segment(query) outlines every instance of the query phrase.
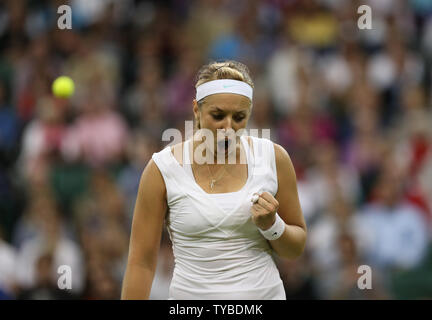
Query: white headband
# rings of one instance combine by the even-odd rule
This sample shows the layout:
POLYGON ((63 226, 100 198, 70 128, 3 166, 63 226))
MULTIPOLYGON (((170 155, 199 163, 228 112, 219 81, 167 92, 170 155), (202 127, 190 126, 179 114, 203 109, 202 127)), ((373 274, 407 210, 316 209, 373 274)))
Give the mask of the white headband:
POLYGON ((198 101, 210 95, 221 93, 231 93, 245 96, 252 101, 253 91, 252 87, 248 84, 242 81, 235 80, 229 79, 221 79, 219 80, 215 80, 207 82, 201 85, 196 88, 196 100, 198 101))

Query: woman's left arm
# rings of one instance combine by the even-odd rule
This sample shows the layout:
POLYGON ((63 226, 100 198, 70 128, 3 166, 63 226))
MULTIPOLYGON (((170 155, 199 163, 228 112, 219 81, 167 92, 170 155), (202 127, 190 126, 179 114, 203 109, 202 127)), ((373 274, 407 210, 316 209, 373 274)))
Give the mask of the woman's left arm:
POLYGON ((269 192, 262 193, 259 200, 252 208, 253 219, 256 225, 263 230, 269 229, 275 221, 275 214, 278 213, 281 218, 285 223, 285 229, 283 234, 276 240, 269 240, 270 245, 277 254, 283 258, 293 259, 298 257, 303 253, 306 242, 307 230, 306 225, 301 208, 298 195, 296 177, 292 162, 288 154, 284 148, 279 145, 274 144, 278 184, 278 191, 274 198, 269 192))

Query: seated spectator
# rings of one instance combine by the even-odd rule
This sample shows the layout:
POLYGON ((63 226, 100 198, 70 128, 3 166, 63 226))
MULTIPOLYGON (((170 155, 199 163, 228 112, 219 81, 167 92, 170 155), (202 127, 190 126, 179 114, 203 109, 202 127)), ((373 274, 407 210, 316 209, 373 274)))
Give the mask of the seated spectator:
POLYGON ((339 291, 347 279, 343 279, 345 273, 348 269, 352 269, 356 262, 358 266, 363 263, 363 258, 360 252, 358 252, 356 243, 349 244, 352 251, 351 256, 347 261, 347 249, 344 242, 341 241, 342 238, 347 239, 351 242, 356 241, 352 239, 358 228, 357 222, 353 213, 353 204, 347 201, 339 191, 335 195, 327 205, 327 206, 309 227, 309 240, 307 246, 313 268, 314 276, 316 284, 317 293, 320 298, 325 299, 341 293, 339 291))
POLYGON ((20 292, 18 299, 23 300, 66 300, 75 298, 76 297, 70 293, 72 292, 68 289, 62 289, 58 287, 57 281, 53 279, 52 275, 53 265, 53 257, 52 252, 47 252, 38 257, 35 268, 35 281, 34 285, 20 292))
POLYGON ((350 234, 342 231, 337 240, 337 245, 335 249, 339 251, 341 258, 341 263, 340 268, 337 273, 337 279, 334 285, 334 290, 330 293, 330 297, 334 299, 348 299, 352 300, 357 299, 361 300, 366 299, 374 300, 379 299, 389 299, 388 295, 383 286, 381 275, 377 270, 370 269, 370 274, 371 278, 369 282, 370 286, 362 289, 359 286, 359 281, 361 276, 367 274, 358 267, 363 266, 361 258, 358 253, 358 251, 354 237, 350 234))
MULTIPOLYGON (((16 273, 19 287, 25 290, 37 286, 38 276, 38 262, 40 258, 47 250, 52 252, 52 256, 53 261, 50 275, 55 284, 59 278, 58 267, 62 265, 66 265, 70 267, 72 271, 72 293, 77 294, 81 293, 83 286, 83 274, 84 268, 81 251, 77 244, 73 241, 66 237, 64 230, 62 228, 62 222, 59 214, 54 208, 46 207, 41 211, 40 228, 39 233, 34 237, 27 239, 22 245, 18 253, 16 273)), ((47 202, 45 206, 51 206, 47 202)), ((47 266, 43 263, 42 267, 47 266)))
POLYGON ((79 115, 74 124, 68 130, 62 147, 63 155, 67 161, 82 161, 92 167, 97 167, 119 163, 123 158, 125 150, 128 132, 126 124, 121 116, 106 104, 110 102, 105 98, 104 93, 100 88, 96 87, 89 92, 85 100, 83 108, 83 113, 79 115))
POLYGON ((26 127, 23 133, 23 144, 19 160, 20 166, 25 178, 36 180, 47 180, 49 168, 53 162, 59 160, 61 144, 65 136, 66 128, 65 117, 67 109, 65 103, 47 96, 38 101, 37 108, 38 114, 26 127))

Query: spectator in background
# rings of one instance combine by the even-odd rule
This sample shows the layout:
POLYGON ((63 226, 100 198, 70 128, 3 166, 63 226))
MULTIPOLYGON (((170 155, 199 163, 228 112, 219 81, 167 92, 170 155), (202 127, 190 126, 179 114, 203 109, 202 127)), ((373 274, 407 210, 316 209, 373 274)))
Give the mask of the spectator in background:
MULTIPOLYGON (((360 236, 357 218, 354 213, 354 203, 347 201, 339 190, 331 199, 324 210, 315 220, 311 226, 310 231, 311 237, 307 247, 311 262, 311 267, 315 281, 317 294, 320 299, 333 298, 345 299, 364 298, 368 296, 361 295, 358 290, 356 282, 359 276, 357 269, 364 261, 363 253, 359 250, 356 235, 360 236)), ((374 275, 374 283, 378 287, 381 280, 378 271, 374 275)))
POLYGON ((17 267, 17 253, 14 247, 8 243, 3 239, 3 231, 0 225, 0 300, 5 299, 13 299, 17 292, 15 271, 17 267))
POLYGON ((4 226, 8 234, 12 233, 10 229, 16 216, 15 211, 16 211, 17 201, 16 189, 14 185, 14 175, 11 169, 15 164, 16 159, 19 152, 18 148, 21 127, 15 109, 8 104, 8 99, 5 85, 2 79, 0 77, 0 213, 0 227, 4 226))
POLYGON ((193 84, 195 79, 195 75, 196 71, 199 67, 201 62, 197 53, 186 47, 179 47, 179 54, 178 63, 172 76, 167 81, 166 93, 167 98, 166 103, 166 114, 168 122, 175 126, 180 120, 183 125, 183 119, 187 119, 192 118, 192 113, 189 101, 192 101, 195 93, 193 84))
POLYGON ((429 114, 426 106, 424 89, 419 86, 411 85, 403 89, 402 94, 402 111, 397 120, 397 126, 398 130, 394 130, 394 139, 399 142, 396 151, 396 160, 402 165, 407 168, 408 181, 407 194, 407 200, 417 207, 423 214, 428 223, 429 228, 432 228, 432 197, 428 197, 432 192, 432 186, 430 176, 428 176, 428 170, 430 170, 432 151, 432 132, 430 124, 432 120, 432 114, 429 114))
POLYGON ((39 258, 47 252, 51 252, 53 261, 50 274, 53 281, 57 282, 58 278, 57 268, 62 265, 67 265, 73 270, 72 285, 72 293, 77 294, 81 293, 83 288, 84 274, 84 268, 81 250, 79 246, 72 240, 68 238, 65 232, 65 224, 49 194, 43 194, 44 198, 36 198, 31 200, 41 202, 34 213, 38 216, 34 221, 37 225, 35 227, 37 234, 24 240, 19 250, 16 264, 17 280, 20 288, 26 290, 31 288, 37 286, 39 267, 45 270, 47 260, 40 262, 43 264, 38 266, 39 258))
MULTIPOLYGON (((341 197, 340 202, 345 203, 351 206, 357 203, 360 190, 359 180, 355 170, 349 166, 341 163, 338 149, 334 142, 330 141, 325 141, 315 144, 314 161, 316 165, 308 169, 305 178, 306 182, 313 191, 312 196, 304 200, 314 204, 315 210, 314 214, 319 214, 325 210, 337 197, 341 197)), ((310 214, 309 220, 316 218, 310 214)))
POLYGON ((91 176, 89 189, 87 193, 81 196, 81 197, 77 202, 74 215, 77 223, 81 227, 88 224, 89 225, 97 227, 103 227, 103 224, 111 222, 117 224, 121 227, 125 227, 125 200, 118 187, 115 182, 114 174, 104 169, 92 171, 91 176))
POLYGON ((84 297, 91 299, 101 297, 110 299, 119 298, 119 295, 115 296, 124 273, 128 250, 128 230, 129 226, 126 216, 125 198, 115 183, 117 181, 108 172, 102 170, 93 172, 90 185, 89 192, 77 200, 76 206, 74 211, 75 223, 77 227, 81 246, 83 250, 84 259, 87 263, 88 268, 86 274, 86 286, 84 292, 84 297), (98 276, 93 274, 99 268, 104 268, 104 273, 98 276), (104 284, 98 284, 96 277, 101 277, 104 284), (103 286, 107 286, 108 293, 103 293, 103 286))
POLYGON ((140 130, 137 130, 131 134, 131 138, 128 142, 127 149, 127 153, 128 165, 121 170, 117 179, 117 183, 120 191, 121 191, 126 202, 125 207, 130 224, 127 225, 131 225, 136 196, 138 190, 139 182, 142 172, 150 159, 153 153, 156 152, 159 146, 147 133, 140 130))
POLYGON ((269 85, 269 89, 275 108, 276 115, 284 116, 293 112, 298 105, 299 95, 299 89, 298 74, 305 58, 302 58, 302 51, 296 46, 284 41, 280 46, 271 56, 267 64, 267 77, 269 85))
POLYGON ((432 194, 432 150, 429 149, 426 159, 422 167, 419 172, 418 185, 418 189, 422 196, 422 203, 426 202, 426 205, 429 210, 429 216, 428 214, 429 220, 430 234, 432 234, 432 222, 431 215, 430 211, 432 207, 432 197, 428 196, 432 194))
MULTIPOLYGON (((364 202, 368 200, 372 185, 381 165, 385 148, 386 141, 381 134, 378 121, 378 114, 376 108, 368 107, 361 105, 357 107, 352 112, 351 118, 353 126, 353 132, 351 138, 344 148, 344 153, 345 160, 349 166, 353 168, 358 173, 361 186, 360 201, 364 202)), ((365 87, 364 95, 369 94, 365 87)))
POLYGON ((311 262, 307 253, 305 253, 300 259, 291 261, 284 259, 277 259, 277 264, 281 271, 281 278, 284 283, 284 286, 286 293, 287 300, 314 300, 319 299, 319 297, 316 286, 316 279, 313 274, 311 262))
POLYGON ((384 127, 391 125, 401 111, 401 100, 400 95, 404 87, 410 84, 418 84, 424 76, 425 68, 424 63, 416 53, 409 51, 402 41, 401 37, 394 30, 387 39, 385 49, 377 53, 370 58, 367 67, 367 82, 376 89, 383 93, 386 100, 380 107, 380 121, 384 127))
POLYGON ((49 188, 46 184, 38 183, 29 184, 27 192, 27 199, 26 206, 22 215, 15 225, 12 240, 13 245, 18 249, 22 247, 24 243, 29 242, 33 239, 42 236, 41 223, 44 217, 45 211, 49 210, 53 210, 52 198, 49 195, 49 188))
POLYGON ((76 82, 76 92, 72 98, 77 112, 86 112, 88 108, 86 105, 88 103, 89 97, 101 95, 107 100, 103 102, 111 107, 115 106, 114 102, 116 97, 120 79, 119 62, 119 50, 117 44, 106 37, 103 37, 96 29, 92 29, 92 31, 80 37, 76 41, 76 49, 70 54, 70 58, 65 61, 63 72, 71 77, 76 82))
POLYGON ((26 179, 40 181, 48 179, 50 167, 59 161, 61 156, 61 148, 66 132, 67 126, 66 121, 67 101, 60 99, 55 99, 49 96, 45 96, 38 101, 37 108, 37 116, 25 128, 23 134, 23 142, 19 162, 20 170, 26 179))
POLYGON ((358 282, 361 275, 359 272, 359 268, 362 260, 360 256, 354 239, 351 234, 342 231, 337 240, 337 248, 340 254, 341 260, 340 270, 337 273, 337 280, 333 287, 333 291, 328 295, 334 299, 347 299, 351 300, 358 299, 368 299, 372 300, 381 299, 390 299, 383 287, 382 279, 381 279, 379 271, 372 269, 372 284, 371 288, 363 289, 359 288, 358 282))
POLYGON ((334 11, 329 10, 318 1, 314 0, 307 1, 300 1, 296 3, 297 8, 291 12, 288 20, 287 18, 287 26, 291 38, 301 45, 318 49, 322 49, 329 48, 334 45, 337 39, 338 31, 338 20, 336 19, 334 11))
POLYGON ((7 103, 6 90, 4 83, 0 79, 0 165, 5 166, 9 165, 14 159, 14 154, 17 147, 20 129, 19 122, 17 118, 16 111, 7 103))
POLYGON ((87 259, 88 269, 88 273, 87 284, 86 289, 82 297, 87 300, 118 300, 120 297, 119 291, 120 293, 119 283, 115 281, 113 275, 109 272, 110 268, 110 264, 109 260, 95 260, 94 257, 87 259))
POLYGON ((107 100, 107 93, 95 83, 87 92, 86 98, 83 101, 82 112, 77 118, 72 126, 68 128, 62 148, 63 155, 67 161, 81 161, 92 167, 98 167, 118 164, 123 161, 128 135, 128 130, 125 122, 118 112, 112 109, 111 105, 112 101, 107 100))
POLYGON ((74 297, 68 289, 60 289, 57 284, 57 280, 53 279, 52 273, 53 269, 53 253, 49 251, 41 254, 37 259, 35 266, 35 282, 32 286, 27 289, 21 291, 17 299, 24 300, 66 300, 71 299, 74 297))
POLYGON ((258 5, 257 1, 251 1, 247 5, 243 4, 244 7, 239 11, 234 22, 234 26, 231 30, 221 34, 209 45, 208 55, 210 59, 215 60, 229 59, 236 60, 241 58, 249 67, 252 74, 259 74, 259 63, 260 59, 266 59, 268 54, 268 46, 267 44, 260 35, 258 22, 258 5))
POLYGON ((155 138, 160 135, 162 129, 165 125, 164 114, 166 109, 165 84, 162 80, 162 71, 160 65, 155 61, 149 61, 145 60, 139 68, 138 78, 133 86, 126 92, 125 105, 125 114, 134 127, 138 126, 152 133, 155 138))
POLYGON ((426 251, 429 239, 426 222, 421 212, 404 198, 407 179, 406 173, 387 155, 387 159, 374 186, 371 201, 362 208, 358 214, 358 244, 364 251, 365 257, 372 267, 376 267, 383 272, 387 271, 386 276, 390 276, 391 271, 404 270, 416 267, 421 263, 426 251))
POLYGON ((50 93, 50 83, 56 74, 56 60, 52 57, 52 53, 50 49, 50 41, 48 35, 44 34, 32 40, 27 49, 29 52, 28 54, 24 53, 18 54, 14 62, 15 64, 12 86, 14 101, 19 118, 24 124, 32 120, 36 117, 39 110, 38 104, 42 98, 50 93))
POLYGON ((192 41, 193 41, 192 46, 199 52, 203 52, 208 51, 212 43, 223 36, 232 33, 234 21, 235 10, 228 10, 233 8, 226 8, 233 4, 226 1, 216 1, 199 1, 190 6, 190 14, 189 18, 186 22, 185 31, 189 34, 193 34, 192 41))

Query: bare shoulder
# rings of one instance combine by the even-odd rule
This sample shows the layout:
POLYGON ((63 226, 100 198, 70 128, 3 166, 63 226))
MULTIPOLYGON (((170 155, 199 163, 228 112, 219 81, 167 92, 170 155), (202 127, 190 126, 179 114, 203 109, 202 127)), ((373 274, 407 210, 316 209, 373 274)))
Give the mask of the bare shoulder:
POLYGON ((141 182, 140 180, 141 188, 142 189, 148 189, 151 185, 151 188, 155 191, 163 191, 164 194, 165 192, 165 183, 162 174, 153 159, 150 159, 145 168, 141 176, 141 182))
POLYGON ((275 155, 276 167, 277 165, 278 178, 281 177, 286 177, 288 172, 289 176, 290 177, 294 177, 295 179, 295 171, 290 157, 287 151, 281 146, 279 144, 273 143, 274 147, 275 155))
POLYGON ((291 160, 288 153, 281 145, 274 143, 273 143, 275 154, 276 161, 291 161, 291 160))

